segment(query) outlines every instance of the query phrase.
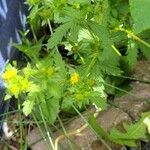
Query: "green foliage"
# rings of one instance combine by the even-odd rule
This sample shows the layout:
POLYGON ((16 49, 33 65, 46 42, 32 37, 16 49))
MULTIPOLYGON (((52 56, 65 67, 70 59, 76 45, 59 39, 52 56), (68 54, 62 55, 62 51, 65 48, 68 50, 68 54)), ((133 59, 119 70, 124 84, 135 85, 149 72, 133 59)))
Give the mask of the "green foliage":
POLYGON ((113 128, 110 133, 110 138, 117 143, 122 145, 135 146, 136 146, 136 143, 138 139, 144 139, 146 138, 147 130, 146 131, 147 126, 144 122, 144 121, 146 118, 150 118, 150 112, 146 112, 148 113, 143 114, 141 119, 137 122, 133 124, 129 125, 125 124, 124 125, 125 132, 124 133, 117 130, 118 129, 113 128))
POLYGON ((150 122, 144 121, 150 119, 150 112, 145 112, 147 113, 143 113, 141 119, 137 122, 133 124, 127 125, 129 124, 124 124, 124 132, 122 132, 117 129, 113 127, 110 132, 111 133, 107 133, 97 122, 96 119, 92 116, 89 117, 89 121, 88 121, 93 130, 97 133, 100 138, 104 138, 103 139, 112 141, 121 145, 125 145, 133 147, 137 146, 137 140, 142 139, 146 139, 147 133, 147 128, 149 128, 149 124, 150 122))
POLYGON ((143 1, 137 0, 129 0, 130 4, 131 15, 132 15, 134 22, 133 28, 135 32, 135 33, 139 33, 145 30, 150 29, 150 20, 149 22, 150 18, 149 11, 150 5, 150 1, 148 0, 141 0, 143 1))
POLYGON ((73 24, 69 22, 67 23, 66 23, 57 28, 55 32, 49 40, 48 43, 48 48, 52 49, 53 48, 59 44, 62 40, 63 37, 67 32, 73 25, 73 24))
POLYGON ((29 41, 29 40, 25 42, 27 43, 18 44, 14 44, 15 47, 22 52, 31 59, 35 59, 38 58, 40 50, 41 50, 42 46, 42 44, 43 40, 41 38, 40 40, 35 42, 35 43, 29 41))
POLYGON ((137 61, 138 53, 138 51, 137 46, 135 42, 132 41, 134 40, 129 40, 128 43, 127 56, 127 58, 126 58, 130 67, 133 68, 137 61))
MULTIPOLYGON (((112 0, 96 0, 98 1, 83 0, 26 0, 30 10, 28 18, 28 22, 31 28, 29 30, 33 35, 33 39, 28 39, 28 30, 23 34, 22 44, 14 44, 16 48, 26 55, 28 61, 27 65, 19 69, 15 66, 8 64, 5 71, 2 76, 5 82, 6 92, 5 100, 6 100, 13 96, 18 100, 23 99, 22 106, 23 113, 27 116, 34 112, 39 120, 43 118, 51 123, 54 123, 60 111, 65 111, 69 113, 72 108, 72 104, 81 110, 94 103, 97 109, 102 110, 106 109, 107 105, 105 90, 105 79, 108 79, 115 86, 118 80, 111 77, 126 74, 125 71, 133 68, 137 61, 139 50, 149 59, 150 44, 148 38, 150 37, 144 31, 150 29, 149 14, 148 12, 149 0, 144 0, 140 2, 139 0, 131 0, 127 1, 123 0, 118 1, 112 0), (124 69, 121 65, 122 60, 128 68, 124 69)), ((142 137, 145 133, 145 128, 139 126, 141 122, 130 126, 125 126, 126 133, 121 133, 115 129, 111 131, 111 138, 121 144, 134 145, 135 140, 142 137), (138 128, 144 132, 141 136, 137 135, 138 133, 130 135, 133 130, 138 128), (120 139, 121 135, 125 139, 120 139), (131 138, 126 139, 127 135, 131 138)), ((101 128, 100 130, 96 132, 104 134, 101 128)))

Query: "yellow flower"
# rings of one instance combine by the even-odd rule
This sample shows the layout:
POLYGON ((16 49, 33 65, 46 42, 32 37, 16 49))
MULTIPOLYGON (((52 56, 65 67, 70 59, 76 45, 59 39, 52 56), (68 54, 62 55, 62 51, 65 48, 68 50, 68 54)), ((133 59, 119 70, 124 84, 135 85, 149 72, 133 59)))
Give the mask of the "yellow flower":
POLYGON ((24 78, 21 82, 20 80, 20 84, 21 88, 20 86, 21 90, 21 91, 26 92, 28 91, 31 85, 31 83, 27 80, 29 79, 24 78))
POLYGON ((74 72, 71 76, 70 81, 72 85, 73 85, 79 82, 79 74, 75 73, 74 72))
POLYGON ((2 73, 2 78, 5 80, 9 80, 15 76, 16 74, 17 76, 17 71, 14 67, 12 70, 7 70, 3 75, 2 73))
POLYGON ((20 92, 20 90, 18 86, 17 85, 13 85, 10 87, 10 91, 17 99, 18 97, 18 96, 20 92))

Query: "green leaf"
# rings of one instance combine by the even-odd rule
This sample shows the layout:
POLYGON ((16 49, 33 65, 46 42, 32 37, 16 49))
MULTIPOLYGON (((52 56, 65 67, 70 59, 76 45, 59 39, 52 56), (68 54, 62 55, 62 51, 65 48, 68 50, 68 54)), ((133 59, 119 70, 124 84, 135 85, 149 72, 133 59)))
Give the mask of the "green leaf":
MULTIPOLYGON (((59 83, 60 81, 59 82, 56 78, 57 82, 56 81, 52 81, 51 79, 51 83, 50 83, 48 88, 46 89, 49 91, 51 91, 46 94, 51 96, 59 99, 62 95, 62 89, 61 91, 62 87, 61 89, 61 83, 59 83)), ((54 80, 55 80, 55 79, 54 78, 54 80)))
POLYGON ((24 44, 13 44, 16 48, 22 52, 30 58, 32 59, 33 58, 37 58, 39 55, 39 51, 40 51, 42 46, 43 38, 41 39, 35 43, 33 44, 34 43, 24 44))
POLYGON ((136 140, 142 139, 146 137, 146 126, 143 122, 143 118, 142 120, 134 124, 126 125, 124 125, 125 130, 126 130, 125 132, 121 132, 118 130, 114 128, 111 130, 110 134, 110 138, 114 141, 119 144, 131 146, 136 146, 136 140))
POLYGON ((88 25, 96 36, 102 41, 102 46, 105 48, 109 46, 110 46, 111 49, 112 41, 110 38, 110 35, 108 29, 107 31, 107 27, 100 25, 93 21, 88 21, 87 23, 88 25))
POLYGON ((150 48, 142 44, 139 44, 140 48, 140 50, 149 61, 150 59, 150 48))
POLYGON ((27 99, 29 100, 24 101, 23 106, 23 113, 26 115, 24 116, 28 116, 32 111, 33 110, 34 102, 35 101, 31 100, 27 99))
POLYGON ((133 68, 135 65, 137 61, 138 53, 138 48, 136 44, 133 40, 130 39, 128 42, 127 57, 126 57, 130 68, 133 68))
POLYGON ((61 75, 61 78, 64 79, 65 79, 65 78, 67 74, 65 64, 65 62, 62 58, 62 57, 59 52, 56 51, 53 56, 54 57, 54 61, 55 65, 59 70, 59 75, 61 75))
POLYGON ((106 140, 110 139, 109 134, 99 125, 94 117, 95 116, 90 115, 88 119, 88 122, 91 127, 100 139, 106 139, 106 140))
POLYGON ((35 5, 32 9, 28 17, 30 20, 31 21, 32 21, 36 18, 39 11, 38 5, 35 5))
POLYGON ((60 17, 58 21, 59 23, 62 22, 62 23, 71 22, 76 23, 74 24, 79 23, 80 24, 83 20, 85 17, 85 16, 84 12, 83 12, 79 10, 77 10, 72 7, 70 7, 66 6, 61 12, 60 17))
POLYGON ((69 40, 75 42, 77 42, 78 36, 79 31, 81 28, 79 25, 75 24, 71 27, 69 40))
POLYGON ((93 32, 100 40, 103 50, 102 55, 101 53, 101 58, 99 58, 103 61, 106 61, 107 63, 107 65, 112 64, 113 66, 117 66, 118 64, 119 57, 118 56, 114 50, 112 48, 113 42, 110 36, 109 30, 108 30, 106 26, 104 26, 100 25, 93 21, 88 21, 88 23, 87 21, 88 25, 93 32))
POLYGON ((81 29, 79 32, 78 39, 79 42, 84 40, 88 40, 89 42, 94 40, 93 39, 93 38, 90 33, 89 30, 85 29, 81 29))
POLYGON ((46 98, 45 102, 40 103, 40 106, 43 114, 46 120, 50 122, 48 123, 54 123, 55 122, 59 112, 59 99, 51 98, 47 99, 46 98))
POLYGON ((8 94, 6 94, 4 98, 5 101, 9 100, 12 96, 8 94))
POLYGON ((68 0, 68 3, 73 5, 74 4, 78 4, 76 3, 83 4, 90 4, 90 1, 88 0, 68 0))
POLYGON ((96 105, 97 109, 104 110, 107 108, 107 104, 106 99, 97 94, 94 96, 92 93, 91 99, 92 103, 94 103, 96 105))
MULTIPOLYGON (((105 90, 104 86, 103 79, 100 79, 100 77, 98 83, 97 81, 98 86, 94 87, 93 86, 93 91, 90 95, 91 102, 95 104, 94 105, 98 108, 97 109, 101 110, 105 110, 107 106, 106 97, 105 99, 105 94, 104 90, 105 90)), ((97 79, 98 81, 98 78, 97 79)))
POLYGON ((61 41, 63 37, 72 26, 73 25, 72 22, 68 22, 58 27, 52 35, 52 37, 48 40, 48 44, 47 45, 49 49, 51 49, 55 47, 56 45, 57 47, 57 43, 58 45, 61 41))
POLYGON ((74 100, 71 96, 67 96, 69 97, 64 97, 62 103, 61 108, 62 110, 67 112, 70 113, 74 113, 74 111, 72 111, 72 106, 75 101, 74 100))
POLYGON ((123 71, 119 69, 121 68, 118 67, 114 65, 116 64, 112 64, 114 63, 110 61, 111 59, 110 60, 106 61, 108 60, 100 61, 99 64, 100 68, 101 66, 101 71, 106 74, 111 75, 120 75, 123 71))
POLYGON ((134 21, 134 23, 133 28, 136 33, 139 33, 145 30, 150 29, 150 14, 149 16, 150 12, 149 10, 150 8, 150 0, 129 0, 130 5, 130 9, 132 17, 134 21))

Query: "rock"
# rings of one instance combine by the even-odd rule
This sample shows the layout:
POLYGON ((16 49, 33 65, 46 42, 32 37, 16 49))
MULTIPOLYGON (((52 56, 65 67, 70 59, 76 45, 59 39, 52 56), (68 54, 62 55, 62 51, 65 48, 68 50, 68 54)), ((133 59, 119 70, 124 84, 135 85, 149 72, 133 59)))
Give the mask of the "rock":
POLYGON ((133 95, 130 95, 131 99, 133 97, 139 99, 146 99, 146 100, 150 99, 150 84, 136 82, 132 82, 130 85, 132 88, 132 90, 128 93, 133 95))
MULTIPOLYGON (((115 126, 116 127, 119 129, 122 129, 123 127, 123 122, 131 122, 131 121, 130 117, 126 113, 119 109, 115 108, 109 108, 108 110, 101 112, 100 113, 97 118, 97 122, 107 131, 110 131, 111 128, 115 126)), ((104 147, 99 141, 97 138, 97 136, 87 127, 79 134, 75 134, 71 136, 69 136, 69 139, 75 144, 73 144, 75 149, 94 150, 97 148, 100 150, 103 150, 104 148, 104 147)), ((81 118, 78 118, 73 121, 69 123, 69 125, 65 127, 67 131, 67 133, 69 133, 76 130, 80 128, 84 123, 81 118)), ((66 150, 70 149, 70 148, 67 142, 68 142, 67 138, 63 138, 59 143, 60 150, 61 149, 60 145, 62 146, 64 150, 66 150)), ((120 149, 122 146, 114 144, 110 142, 107 142, 113 150, 120 150, 120 149)), ((64 133, 56 133, 57 137, 58 135, 62 135, 64 133)))
POLYGON ((123 123, 131 123, 131 119, 128 114, 124 112, 120 109, 116 108, 109 108, 108 110, 100 112, 99 116, 97 117, 97 121, 101 126, 103 128, 107 131, 111 131, 109 130, 113 127, 116 127, 121 130, 123 129, 123 123))
MULTIPOLYGON (((145 112, 150 110, 150 84, 145 83, 137 81, 135 82, 131 82, 130 85, 132 88, 133 89, 126 94, 124 96, 115 98, 114 103, 116 105, 120 108, 122 109, 126 112, 131 116, 133 120, 138 120, 139 117, 142 112, 145 112)), ((138 61, 138 62, 134 70, 133 78, 137 78, 135 79, 150 81, 150 62, 142 60, 143 61, 138 61)))
MULTIPOLYGON (((66 132, 69 133, 73 132, 84 126, 85 126, 85 127, 82 131, 82 132, 71 135, 67 137, 63 137, 58 143, 58 146, 59 150, 64 149, 62 150, 67 150, 71 149, 70 144, 69 146, 68 137, 73 149, 78 150, 78 149, 81 150, 105 150, 105 148, 98 139, 96 135, 86 126, 85 125, 85 123, 81 117, 79 117, 77 118, 69 123, 69 124, 65 126, 66 132)), ((110 131, 111 128, 115 126, 116 127, 121 130, 123 127, 123 122, 131 122, 130 116, 121 110, 117 108, 107 108, 109 109, 101 112, 100 112, 98 116, 97 117, 97 122, 103 127, 105 131, 110 131)), ((29 135, 29 143, 31 146, 30 148, 33 150, 45 150, 49 149, 46 147, 46 141, 43 140, 40 133, 39 132, 37 128, 33 129, 29 135)), ((106 141, 108 145, 113 149, 111 150, 120 150, 122 146, 115 144, 109 141, 106 141)), ((90 114, 96 111, 95 110, 94 108, 91 108, 82 114, 87 119, 89 114, 90 114)), ((64 135, 62 131, 56 131, 58 132, 54 133, 54 138, 53 143, 59 136, 64 135)))
MULTIPOLYGON (((44 150, 46 150, 49 148, 46 146, 46 142, 48 141, 44 141, 44 140, 41 135, 38 129, 39 128, 34 128, 30 133, 28 136, 29 138, 29 143, 28 143, 31 149, 32 150, 42 150, 40 149, 44 150)), ((76 119, 73 121, 77 123, 71 124, 72 126, 69 127, 73 129, 77 128, 76 129, 80 127, 82 123, 83 125, 84 123, 84 122, 80 117, 76 119)), ((90 113, 94 113, 95 112, 95 108, 91 107, 93 108, 88 109, 90 110, 83 113, 85 118, 87 118, 90 113)), ((59 135, 59 132, 58 132, 54 135, 57 136, 59 135)), ((48 140, 47 138, 46 140, 48 140)))
POLYGON ((137 99, 129 97, 125 96, 127 97, 122 98, 118 99, 120 98, 115 99, 115 103, 114 101, 115 105, 116 105, 123 110, 129 114, 134 121, 138 120, 140 116, 141 113, 144 112, 149 111, 150 109, 150 104, 147 100, 141 99, 137 99))
POLYGON ((30 147, 31 150, 48 150, 48 148, 46 144, 46 142, 49 143, 47 142, 49 141, 44 141, 38 129, 36 128, 35 128, 29 133, 28 138, 29 136, 28 142, 30 143, 28 143, 30 147))
POLYGON ((138 61, 135 67, 133 77, 137 79, 142 80, 150 81, 150 61, 142 60, 138 60, 138 61))
MULTIPOLYGON (((102 143, 98 140, 96 141, 94 141, 91 145, 91 150, 106 150, 105 146, 101 144, 102 143)), ((127 150, 126 147, 123 147, 119 145, 115 144, 111 142, 108 142, 107 140, 107 144, 111 146, 112 150, 127 150)))
POLYGON ((99 140, 95 140, 97 141, 92 142, 91 147, 92 150, 105 150, 105 146, 101 144, 99 140))

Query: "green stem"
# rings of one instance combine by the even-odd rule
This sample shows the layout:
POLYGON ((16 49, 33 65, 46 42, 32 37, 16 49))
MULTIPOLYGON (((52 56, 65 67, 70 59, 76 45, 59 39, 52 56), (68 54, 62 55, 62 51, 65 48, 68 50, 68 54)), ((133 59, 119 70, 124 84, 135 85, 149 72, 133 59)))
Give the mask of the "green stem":
POLYGON ((32 29, 33 36, 36 42, 37 42, 37 38, 33 28, 33 26, 31 26, 31 31, 32 29))
POLYGON ((136 81, 148 84, 150 84, 150 81, 146 80, 143 80, 130 77, 121 75, 122 76, 117 76, 116 74, 116 77, 127 79, 129 79, 131 81, 136 81))
MULTIPOLYGON (((54 33, 52 28, 50 20, 49 19, 47 20, 50 32, 52 35, 54 33)), ((58 53, 59 51, 57 45, 56 47, 55 45, 55 47, 57 51, 58 53)))
POLYGON ((91 62, 88 67, 85 74, 88 78, 88 76, 90 71, 94 64, 95 64, 97 56, 97 53, 94 54, 96 55, 92 58, 91 62))
POLYGON ((84 27, 88 30, 92 37, 95 42, 97 43, 97 40, 94 34, 91 29, 88 25, 89 24, 85 22, 83 25, 84 25, 84 27))
POLYGON ((50 150, 49 145, 46 141, 46 137, 45 137, 43 132, 34 114, 33 112, 32 115, 32 116, 35 121, 40 132, 42 137, 44 140, 48 148, 48 150, 49 148, 50 150))
POLYGON ((62 121, 61 120, 59 116, 58 115, 58 119, 62 128, 64 133, 67 138, 68 143, 71 149, 72 150, 73 150, 73 148, 70 140, 69 139, 68 135, 67 137, 67 132, 64 126, 62 121))
POLYGON ((19 125, 20 137, 19 141, 20 140, 19 142, 20 144, 20 149, 22 150, 23 148, 23 135, 22 134, 23 130, 22 119, 21 112, 21 108, 20 97, 18 100, 18 109, 20 110, 19 115, 19 125))
POLYGON ((122 56, 118 49, 113 45, 111 46, 113 50, 117 53, 118 56, 122 56))
POLYGON ((85 60, 84 59, 79 52, 77 53, 83 64, 85 64, 85 60))
POLYGON ((131 93, 127 91, 112 85, 105 82, 104 83, 104 84, 117 90, 123 92, 132 96, 136 98, 138 98, 138 97, 131 93))
POLYGON ((42 119, 44 122, 45 129, 50 143, 52 147, 52 149, 54 149, 54 145, 52 139, 48 130, 47 124, 46 124, 45 120, 41 107, 39 106, 40 111, 42 119))
POLYGON ((124 31, 125 32, 134 39, 141 43, 149 48, 150 48, 150 44, 141 39, 132 32, 123 28, 118 28, 115 30, 124 31))

